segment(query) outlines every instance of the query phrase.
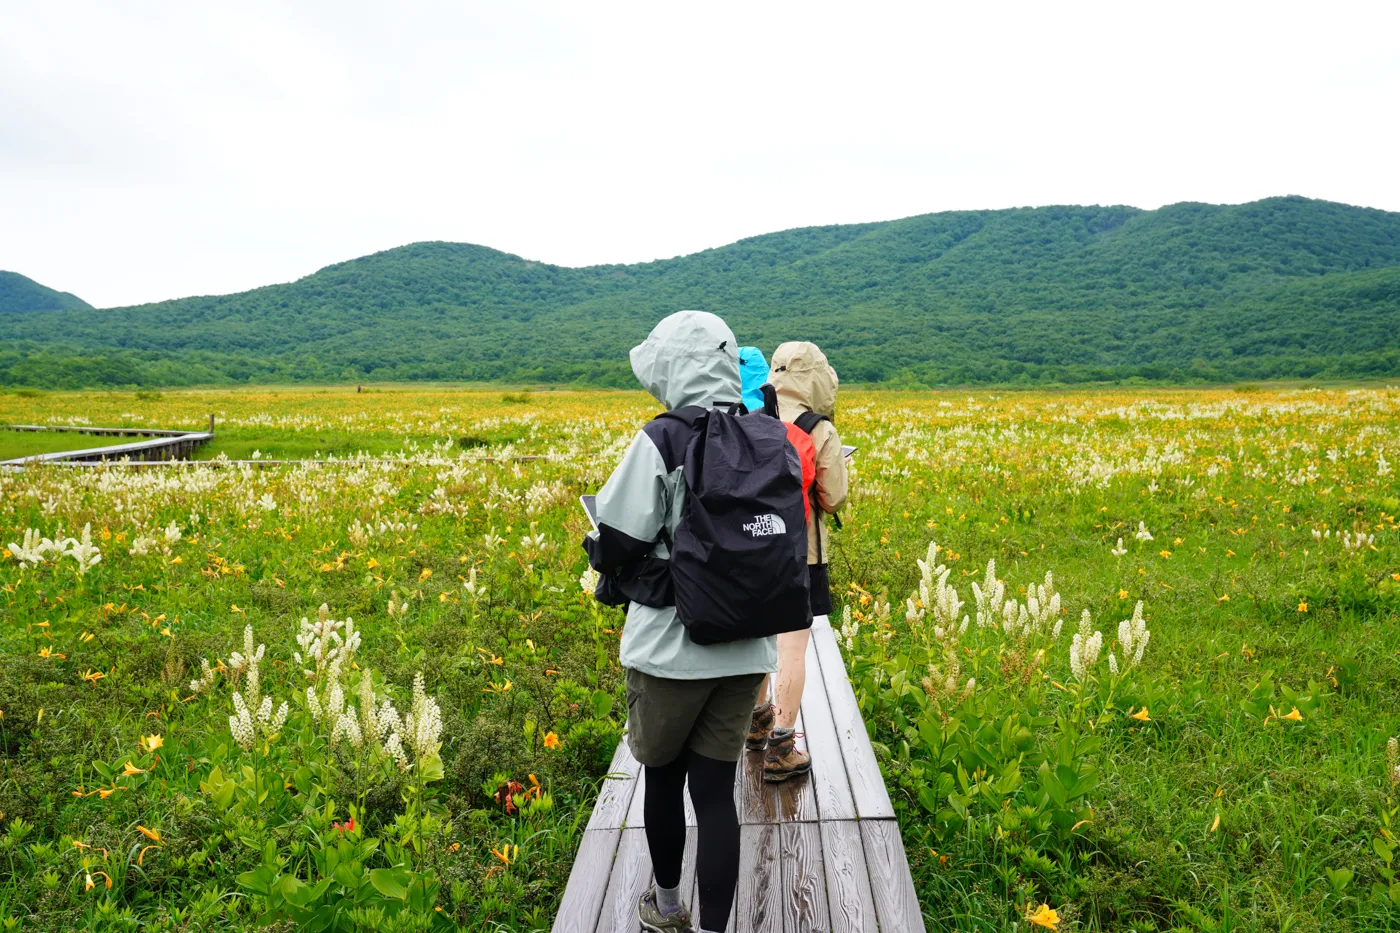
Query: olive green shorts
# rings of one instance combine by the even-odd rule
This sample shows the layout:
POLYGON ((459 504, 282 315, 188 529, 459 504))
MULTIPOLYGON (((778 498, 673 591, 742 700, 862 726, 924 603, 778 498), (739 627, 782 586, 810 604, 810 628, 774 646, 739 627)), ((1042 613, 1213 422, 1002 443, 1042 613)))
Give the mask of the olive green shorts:
POLYGON ((710 759, 735 762, 741 758, 749 729, 754 702, 764 675, 759 673, 693 680, 659 678, 634 669, 625 671, 628 712, 628 743, 634 757, 643 765, 660 768, 674 761, 687 748, 710 759))

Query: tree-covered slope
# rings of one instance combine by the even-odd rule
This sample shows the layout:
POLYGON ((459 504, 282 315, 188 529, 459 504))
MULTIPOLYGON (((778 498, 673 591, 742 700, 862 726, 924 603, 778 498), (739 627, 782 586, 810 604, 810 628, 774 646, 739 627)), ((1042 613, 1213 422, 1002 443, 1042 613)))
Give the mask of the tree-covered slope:
POLYGON ((223 297, 190 298, 130 308, 10 316, 0 344, 0 382, 57 385, 246 381, 466 379, 630 384, 625 354, 661 316, 683 307, 723 314, 741 339, 769 350, 786 338, 820 342, 846 380, 915 383, 1090 381, 1132 378, 1187 380, 1400 374, 1400 214, 1291 197, 1230 206, 1183 203, 1148 212, 1128 207, 1064 207, 940 213, 881 223, 798 229, 753 238, 688 256, 642 264, 566 269, 467 244, 419 243, 334 265, 296 282, 223 297))
POLYGON ((11 312, 42 311, 73 309, 91 309, 90 305, 72 294, 55 290, 42 285, 18 273, 0 270, 0 316, 11 312))

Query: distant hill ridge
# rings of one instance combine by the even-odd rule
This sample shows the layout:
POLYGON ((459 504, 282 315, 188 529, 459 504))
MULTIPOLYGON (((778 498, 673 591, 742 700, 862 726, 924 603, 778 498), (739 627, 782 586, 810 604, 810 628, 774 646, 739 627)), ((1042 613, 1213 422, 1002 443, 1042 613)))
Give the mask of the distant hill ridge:
POLYGON ((92 306, 72 294, 55 290, 42 285, 18 273, 0 270, 0 316, 13 312, 77 309, 91 309, 92 306))
POLYGON ((128 308, 9 313, 0 343, 0 383, 66 385, 395 380, 486 380, 633 385, 625 354, 661 316, 682 308, 703 308, 723 315, 741 340, 770 351, 783 339, 811 339, 823 345, 845 381, 917 385, 980 383, 1077 383, 1135 379, 1183 381, 1400 375, 1400 214, 1293 196, 1231 206, 1183 203, 1148 211, 1127 207, 1053 207, 935 213, 886 222, 805 228, 758 236, 691 255, 641 264, 564 268, 469 244, 422 242, 332 265, 298 281, 225 296, 188 298, 128 308))

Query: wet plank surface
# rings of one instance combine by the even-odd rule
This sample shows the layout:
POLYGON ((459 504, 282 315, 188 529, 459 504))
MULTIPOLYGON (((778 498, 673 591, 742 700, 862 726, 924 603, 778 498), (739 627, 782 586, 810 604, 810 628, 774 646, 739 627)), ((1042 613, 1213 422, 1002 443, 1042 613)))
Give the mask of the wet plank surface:
POLYGON ((815 637, 809 644, 807 655, 807 676, 801 712, 808 747, 813 755, 813 769, 808 781, 815 797, 819 818, 823 820, 848 820, 856 818, 855 807, 846 770, 843 750, 838 742, 819 662, 816 656, 815 637))
MULTIPOLYGON (((623 829, 595 933, 635 933, 639 928, 637 910, 638 900, 652 882, 652 866, 643 828, 623 829)), ((557 920, 555 930, 559 929, 557 920)))
POLYGON ((594 933, 612 872, 613 861, 622 831, 616 829, 586 830, 576 858, 569 885, 562 900, 554 928, 555 933, 594 933))
POLYGON ((782 905, 781 888, 783 875, 780 857, 779 826, 771 825, 747 825, 741 827, 739 875, 737 889, 729 927, 735 933, 782 933, 782 905))
POLYGON ((852 821, 819 823, 823 846, 824 865, 827 882, 832 933, 863 933, 877 929, 872 891, 872 880, 865 861, 858 824, 852 821))
MULTIPOLYGON (((740 873, 729 929, 745 933, 921 933, 925 929, 893 810, 832 629, 819 619, 807 654, 807 680, 797 729, 814 762, 811 775, 777 784, 762 781, 763 753, 745 753, 736 770, 734 798, 741 825, 740 873)), ((637 928, 637 900, 654 879, 644 826, 645 777, 623 741, 610 766, 617 777, 605 780, 584 836, 553 928, 556 933, 633 933, 637 928)), ((685 798, 687 830, 680 882, 683 898, 698 924, 697 839, 694 810, 687 791, 685 798)))
POLYGON ((783 928, 786 933, 826 933, 830 928, 827 883, 824 867, 823 848, 820 825, 812 822, 786 823, 780 826, 781 862, 783 889, 786 896, 782 898, 783 928))
POLYGON ((907 866, 907 861, 897 823, 892 820, 868 820, 859 823, 870 878, 881 880, 872 885, 877 918, 882 931, 923 931, 924 927, 919 906, 907 866))

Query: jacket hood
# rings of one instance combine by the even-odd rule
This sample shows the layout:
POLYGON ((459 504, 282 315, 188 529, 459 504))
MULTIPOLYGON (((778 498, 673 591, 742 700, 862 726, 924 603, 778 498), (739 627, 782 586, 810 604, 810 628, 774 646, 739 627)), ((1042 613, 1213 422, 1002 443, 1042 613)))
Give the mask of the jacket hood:
POLYGON ((822 351, 811 342, 789 342, 781 345, 774 352, 771 363, 770 382, 776 389, 780 402, 786 402, 833 418, 839 378, 822 351))
POLYGON ((717 402, 739 402, 741 395, 737 342, 732 331, 718 316, 704 311, 686 310, 669 315, 656 325, 643 343, 633 348, 630 355, 633 372, 646 390, 670 410, 693 405, 707 406, 717 402))
POLYGON ((768 365, 761 351, 755 347, 741 347, 739 351, 739 361, 744 404, 749 411, 755 411, 763 407, 761 388, 768 380, 768 365))

